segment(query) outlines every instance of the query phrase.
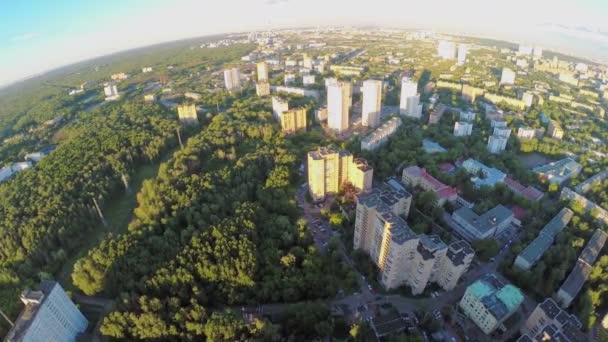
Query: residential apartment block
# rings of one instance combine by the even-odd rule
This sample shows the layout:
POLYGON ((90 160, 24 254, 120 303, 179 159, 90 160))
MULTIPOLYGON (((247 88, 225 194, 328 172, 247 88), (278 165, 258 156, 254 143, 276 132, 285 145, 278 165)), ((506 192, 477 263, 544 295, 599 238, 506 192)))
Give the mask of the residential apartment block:
POLYGON ((373 170, 363 158, 354 159, 350 152, 342 150, 336 150, 325 148, 321 148, 317 150, 309 152, 307 157, 308 173, 308 184, 310 195, 314 201, 322 201, 327 194, 334 194, 339 192, 345 182, 349 182, 359 191, 367 191, 372 187, 373 170))
POLYGON ((585 197, 575 192, 571 189, 567 187, 564 187, 561 192, 560 197, 561 200, 567 200, 576 202, 579 204, 588 212, 594 217, 605 224, 608 224, 608 211, 598 205, 585 197))
POLYGON ((352 101, 351 97, 352 85, 348 82, 342 82, 336 81, 334 82, 330 82, 327 87, 327 99, 328 121, 328 127, 339 133, 349 129, 349 111, 352 101))
POLYGON ((429 114, 429 120, 428 122, 431 126, 431 124, 435 124, 439 122, 445 112, 447 108, 444 104, 439 104, 435 106, 435 107, 429 114))
POLYGON ((269 79, 268 65, 266 62, 262 61, 262 62, 257 63, 257 79, 258 83, 263 82, 264 82, 268 83, 269 79))
POLYGON ((418 102, 420 102, 420 96, 417 90, 418 84, 417 82, 407 77, 402 78, 400 100, 400 114, 410 117, 420 119, 422 112, 422 105, 418 102))
POLYGON ((277 96, 273 96, 272 99, 272 106, 273 116, 275 120, 280 121, 282 113, 289 110, 289 107, 288 100, 282 98, 277 96))
POLYGON ((575 315, 569 314, 558 306, 553 299, 547 298, 541 303, 539 303, 529 316, 520 330, 521 336, 516 342, 537 342, 549 341, 572 342, 587 341, 587 336, 581 332, 582 324, 575 315))
POLYGON ((492 135, 488 138, 487 148, 490 153, 494 154, 498 154, 504 151, 506 148, 508 142, 508 138, 502 136, 492 135))
POLYGON ((518 130, 517 134, 518 138, 523 139, 530 139, 535 138, 536 134, 536 129, 529 127, 520 127, 518 130))
POLYGON ((261 81, 263 82, 260 82, 256 83, 256 95, 260 97, 266 96, 270 95, 270 84, 267 82, 261 81))
POLYGON ((282 131, 288 134, 296 133, 296 132, 307 129, 307 113, 306 108, 298 108, 290 110, 283 111, 280 117, 282 131))
POLYGON ((486 334, 490 334, 503 324, 510 316, 518 310, 524 299, 522 292, 516 287, 501 280, 494 274, 486 274, 467 288, 463 297, 459 303, 459 307, 463 310, 464 314, 468 317, 486 334))
POLYGON ((481 239, 495 238, 509 228, 514 218, 513 212, 509 209, 502 205, 498 205, 481 215, 477 214, 471 209, 466 206, 461 207, 453 212, 452 218, 455 223, 453 227, 456 232, 468 241, 483 240, 481 239))
POLYGON ((570 179, 578 176, 578 175, 582 170, 582 165, 578 163, 571 158, 567 157, 567 158, 541 166, 534 168, 533 171, 538 174, 541 179, 546 179, 551 183, 555 183, 560 185, 570 179))
POLYGON ((503 68, 501 76, 500 83, 502 85, 513 85, 515 81, 516 76, 514 71, 508 68, 503 68))
POLYGON ((382 91, 383 82, 379 80, 367 80, 363 82, 362 93, 363 102, 362 107, 362 125, 368 127, 377 127, 380 122, 382 91))
POLYGON ((404 190, 375 188, 370 192, 359 196, 357 204, 357 211, 355 225, 354 248, 365 251, 378 267, 380 271, 380 283, 387 289, 396 288, 403 285, 409 286, 413 294, 421 294, 430 282, 434 282, 448 290, 452 289, 468 268, 474 254, 469 245, 462 241, 451 244, 449 248, 441 240, 438 236, 418 235, 411 230, 403 218, 408 215, 411 202, 411 195, 404 190))
POLYGON ((547 130, 547 132, 548 136, 556 139, 560 140, 564 137, 564 132, 561 126, 558 122, 554 120, 550 120, 547 130))
POLYGON ((563 208, 560 212, 547 223, 541 230, 538 235, 516 258, 514 264, 515 267, 521 270, 529 270, 541 259, 543 255, 552 245, 556 236, 564 229, 573 217, 573 212, 567 208, 563 208))
POLYGON ((454 125, 454 129, 453 133, 455 137, 469 136, 472 134, 473 124, 468 122, 462 121, 456 121, 454 125))
POLYGON ((225 69, 224 72, 224 78, 225 86, 228 91, 233 91, 240 90, 241 88, 240 72, 238 68, 232 68, 230 69, 225 69))
POLYGON ((87 320, 66 294, 63 289, 57 282, 51 281, 43 281, 38 291, 26 290, 21 295, 21 300, 25 306, 14 325, 6 336, 4 341, 32 341, 36 342, 51 341, 64 341, 71 342, 76 341, 76 336, 85 331, 88 324, 87 320))
POLYGON ((591 273, 594 262, 603 248, 608 237, 608 234, 602 230, 597 229, 594 233, 581 253, 573 269, 557 293, 556 298, 562 308, 567 308, 577 296, 591 273))
POLYGON ((388 141, 391 136, 395 133, 402 123, 401 119, 397 117, 394 117, 389 120, 379 127, 373 132, 361 140, 361 150, 374 150, 382 145, 388 141))

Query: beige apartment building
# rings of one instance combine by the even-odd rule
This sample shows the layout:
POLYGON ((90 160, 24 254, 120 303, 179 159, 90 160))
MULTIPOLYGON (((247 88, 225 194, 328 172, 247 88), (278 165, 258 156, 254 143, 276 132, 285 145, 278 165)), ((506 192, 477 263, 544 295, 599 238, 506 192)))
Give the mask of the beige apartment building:
POLYGON ((392 289, 405 285, 409 286, 414 295, 422 293, 430 282, 434 282, 447 290, 453 289, 462 275, 466 272, 473 258, 474 253, 470 246, 464 241, 455 242, 448 247, 437 235, 418 235, 411 230, 404 218, 408 215, 412 197, 400 182, 394 179, 389 182, 401 184, 398 186, 389 185, 385 188, 375 188, 370 192, 358 197, 354 238, 354 248, 366 252, 378 267, 380 271, 380 284, 387 289, 392 289))
POLYGON ((547 131, 548 135, 553 138, 561 140, 563 138, 564 132, 560 125, 557 121, 553 120, 552 119, 549 123, 547 131))
POLYGON ((196 105, 195 104, 192 104, 188 105, 181 105, 177 107, 179 122, 187 124, 198 123, 198 118, 197 114, 196 105))
POLYGON ((256 95, 260 97, 266 96, 270 95, 270 84, 267 82, 260 82, 256 83, 256 95))
POLYGON ((341 190, 344 183, 349 182, 359 191, 366 191, 371 189, 373 174, 373 169, 368 165, 366 160, 359 158, 355 160, 349 151, 321 148, 317 150, 309 152, 307 158, 309 191, 313 201, 321 201, 325 199, 326 194, 333 194, 337 193, 341 190))
POLYGON ((281 123, 282 131, 288 134, 292 134, 301 130, 307 130, 307 118, 306 108, 297 108, 295 109, 289 110, 282 112, 281 117, 281 123))
POLYGON ((265 61, 257 63, 257 78, 258 82, 268 82, 268 65, 265 61))

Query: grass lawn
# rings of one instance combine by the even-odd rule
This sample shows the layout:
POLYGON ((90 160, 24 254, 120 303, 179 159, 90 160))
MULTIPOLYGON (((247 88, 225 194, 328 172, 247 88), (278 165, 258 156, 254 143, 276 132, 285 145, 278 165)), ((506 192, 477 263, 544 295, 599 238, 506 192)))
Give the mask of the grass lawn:
MULTIPOLYGON (((72 283, 71 275, 75 262, 86 254, 92 248, 101 242, 104 237, 109 233, 116 235, 125 232, 132 218, 133 211, 137 203, 136 197, 142 185, 144 180, 156 177, 160 164, 166 159, 164 158, 153 164, 145 164, 139 167, 137 171, 133 176, 130 183, 131 188, 129 193, 124 192, 120 192, 106 202, 106 206, 102 209, 108 225, 104 226, 100 224, 96 226, 94 231, 84 237, 80 248, 71 255, 66 261, 55 277, 67 291, 71 291, 75 289, 72 283)), ((169 152, 168 156, 172 155, 169 152)))

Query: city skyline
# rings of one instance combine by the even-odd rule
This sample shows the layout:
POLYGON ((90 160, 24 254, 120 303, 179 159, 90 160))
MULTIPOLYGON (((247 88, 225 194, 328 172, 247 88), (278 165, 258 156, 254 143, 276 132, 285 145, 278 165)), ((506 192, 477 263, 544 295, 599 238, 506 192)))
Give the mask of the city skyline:
POLYGON ((252 1, 232 0, 205 6, 193 0, 181 0, 170 2, 163 0, 142 1, 138 0, 95 2, 84 3, 66 0, 49 3, 39 0, 0 5, 0 50, 0 87, 70 64, 130 49, 166 42, 215 34, 256 30, 270 30, 305 26, 310 27, 332 25, 370 25, 386 27, 435 30, 441 32, 490 38, 525 44, 540 44, 549 49, 608 63, 608 24, 601 19, 608 13, 608 4, 598 0, 578 1, 575 8, 568 0, 551 1, 545 0, 529 3, 520 0, 493 4, 493 11, 480 16, 470 9, 485 5, 479 0, 466 0, 456 3, 436 0, 421 4, 409 1, 381 0, 372 6, 363 6, 340 0, 327 4, 317 0, 256 0, 252 1), (216 13, 231 13, 232 21, 216 13), (436 8, 445 9, 437 15, 436 8), (517 17, 517 26, 512 18, 517 17))

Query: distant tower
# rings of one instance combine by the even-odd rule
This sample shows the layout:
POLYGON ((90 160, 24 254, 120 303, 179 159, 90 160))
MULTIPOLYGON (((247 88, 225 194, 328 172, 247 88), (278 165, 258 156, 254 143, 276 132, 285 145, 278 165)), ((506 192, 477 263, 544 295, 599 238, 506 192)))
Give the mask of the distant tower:
POLYGON ((233 68, 229 69, 225 69, 224 72, 224 78, 226 89, 229 91, 239 90, 241 88, 240 73, 238 68, 233 68))
POLYGON ((327 98, 328 104, 327 103, 328 114, 328 127, 338 132, 342 132, 348 129, 349 125, 349 110, 350 106, 352 85, 348 82, 331 82, 327 87, 327 98))
POLYGON ((457 64, 460 65, 464 65, 466 61, 468 50, 468 46, 465 44, 460 44, 458 45, 457 58, 457 64))
POLYGON ((420 96, 417 91, 417 82, 414 81, 407 77, 402 78, 401 88, 400 109, 400 114, 410 117, 420 119, 422 112, 422 105, 419 104, 420 96))
POLYGON ((363 82, 362 92, 363 94, 362 117, 362 125, 369 127, 376 127, 380 124, 381 103, 383 82, 379 80, 367 80, 363 82))
POLYGON ((447 60, 451 60, 454 59, 455 55, 455 45, 453 42, 445 41, 441 41, 438 43, 437 54, 437 55, 443 59, 447 60))
POLYGON ((263 61, 264 62, 261 62, 257 63, 257 76, 258 82, 268 82, 268 67, 267 63, 263 61))

